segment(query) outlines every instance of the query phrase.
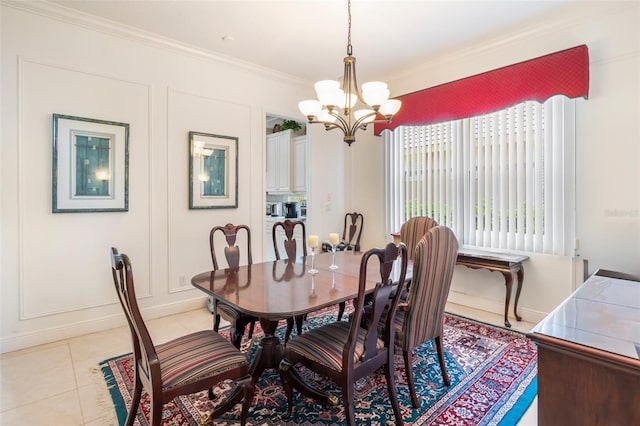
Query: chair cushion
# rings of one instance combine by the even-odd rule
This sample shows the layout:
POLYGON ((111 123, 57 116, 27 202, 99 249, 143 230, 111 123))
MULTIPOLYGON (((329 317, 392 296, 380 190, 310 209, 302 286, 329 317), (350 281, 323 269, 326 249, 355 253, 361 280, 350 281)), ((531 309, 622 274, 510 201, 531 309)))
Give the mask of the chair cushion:
POLYGON ((217 310, 219 315, 223 318, 229 322, 237 321, 241 318, 249 316, 239 311, 227 304, 219 302, 217 302, 217 310))
MULTIPOLYGON (((338 321, 311 330, 303 334, 288 342, 286 348, 287 353, 292 352, 337 371, 342 371, 342 353, 350 331, 351 323, 344 321, 338 321)), ((365 335, 365 329, 360 329, 354 353, 354 363, 357 363, 364 352, 363 342, 365 335)), ((377 340, 377 350, 384 349, 384 342, 380 339, 377 340)))
POLYGON ((237 349, 227 340, 212 330, 205 330, 186 335, 157 346, 157 353, 160 364, 163 385, 165 389, 195 381, 204 377, 215 375, 247 364, 246 356, 237 349))

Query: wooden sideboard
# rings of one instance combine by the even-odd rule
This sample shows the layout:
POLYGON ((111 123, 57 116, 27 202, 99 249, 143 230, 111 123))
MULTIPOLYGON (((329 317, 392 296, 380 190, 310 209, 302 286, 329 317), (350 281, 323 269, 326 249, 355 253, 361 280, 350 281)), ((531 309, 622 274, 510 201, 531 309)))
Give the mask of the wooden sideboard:
POLYGON ((524 271, 523 262, 527 260, 528 256, 524 255, 505 253, 474 249, 460 248, 458 254, 456 265, 460 265, 474 269, 485 269, 494 272, 498 272, 503 275, 505 282, 505 294, 504 323, 506 327, 512 327, 508 319, 508 313, 512 290, 513 279, 514 273, 517 277, 517 287, 514 302, 514 315, 517 321, 521 321, 521 317, 517 311, 518 302, 522 288, 524 277, 524 271))
POLYGON ((585 281, 576 291, 526 335, 538 345, 538 424, 543 426, 554 425, 594 425, 611 426, 636 424, 640 423, 640 282, 637 278, 609 271, 599 270, 585 281))
MULTIPOLYGON (((529 257, 525 255, 502 252, 494 250, 486 249, 485 250, 472 248, 460 247, 458 253, 456 264, 474 269, 484 269, 493 272, 498 272, 503 275, 505 282, 505 292, 504 323, 506 327, 512 327, 508 317, 508 312, 511 298, 513 283, 513 276, 517 275, 517 285, 514 303, 514 315, 517 321, 521 321, 522 317, 518 314, 517 309, 519 299, 524 279, 524 268, 523 264, 529 257)), ((399 232, 391 233, 395 245, 401 241, 399 232)))

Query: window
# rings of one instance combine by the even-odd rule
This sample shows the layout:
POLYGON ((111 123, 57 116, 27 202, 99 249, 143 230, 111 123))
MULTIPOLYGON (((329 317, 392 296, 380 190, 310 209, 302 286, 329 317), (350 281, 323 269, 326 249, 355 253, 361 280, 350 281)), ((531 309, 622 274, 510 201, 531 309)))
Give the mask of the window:
POLYGON ((398 231, 402 223, 411 217, 425 215, 454 230, 461 245, 506 250, 565 255, 572 255, 574 250, 574 214, 575 100, 556 95, 543 103, 528 101, 490 114, 422 126, 401 126, 392 131, 385 131, 386 225, 389 233, 398 231))

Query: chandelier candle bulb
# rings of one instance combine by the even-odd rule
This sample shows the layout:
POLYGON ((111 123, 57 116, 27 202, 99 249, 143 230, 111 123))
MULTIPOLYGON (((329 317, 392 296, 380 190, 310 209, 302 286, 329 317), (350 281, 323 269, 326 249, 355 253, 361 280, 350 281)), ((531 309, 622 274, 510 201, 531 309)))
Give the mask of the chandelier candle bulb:
POLYGON ((334 246, 336 246, 339 242, 339 234, 337 233, 330 233, 329 236, 329 242, 334 246))

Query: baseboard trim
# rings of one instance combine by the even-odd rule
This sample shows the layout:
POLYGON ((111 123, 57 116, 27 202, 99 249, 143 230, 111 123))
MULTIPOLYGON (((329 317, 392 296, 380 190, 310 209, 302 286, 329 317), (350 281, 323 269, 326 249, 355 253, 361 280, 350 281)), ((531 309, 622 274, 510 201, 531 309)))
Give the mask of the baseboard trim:
MULTIPOLYGON (((29 348, 40 345, 53 343, 59 341, 123 326, 126 326, 126 321, 121 311, 116 314, 110 315, 98 318, 38 331, 19 334, 6 338, 0 339, 0 354, 6 353, 29 348)), ((145 319, 154 319, 159 318, 206 307, 206 300, 201 297, 197 298, 154 307, 143 311, 145 319)))
MULTIPOLYGON (((448 301, 453 303, 471 308, 490 312, 502 316, 504 315, 504 301, 500 302, 493 300, 458 292, 451 290, 449 294, 448 301)), ((549 313, 530 309, 519 306, 518 311, 524 321, 536 324, 546 317, 549 313)), ((512 298, 508 313, 510 321, 515 320, 513 313, 513 306, 514 300, 512 298)))

